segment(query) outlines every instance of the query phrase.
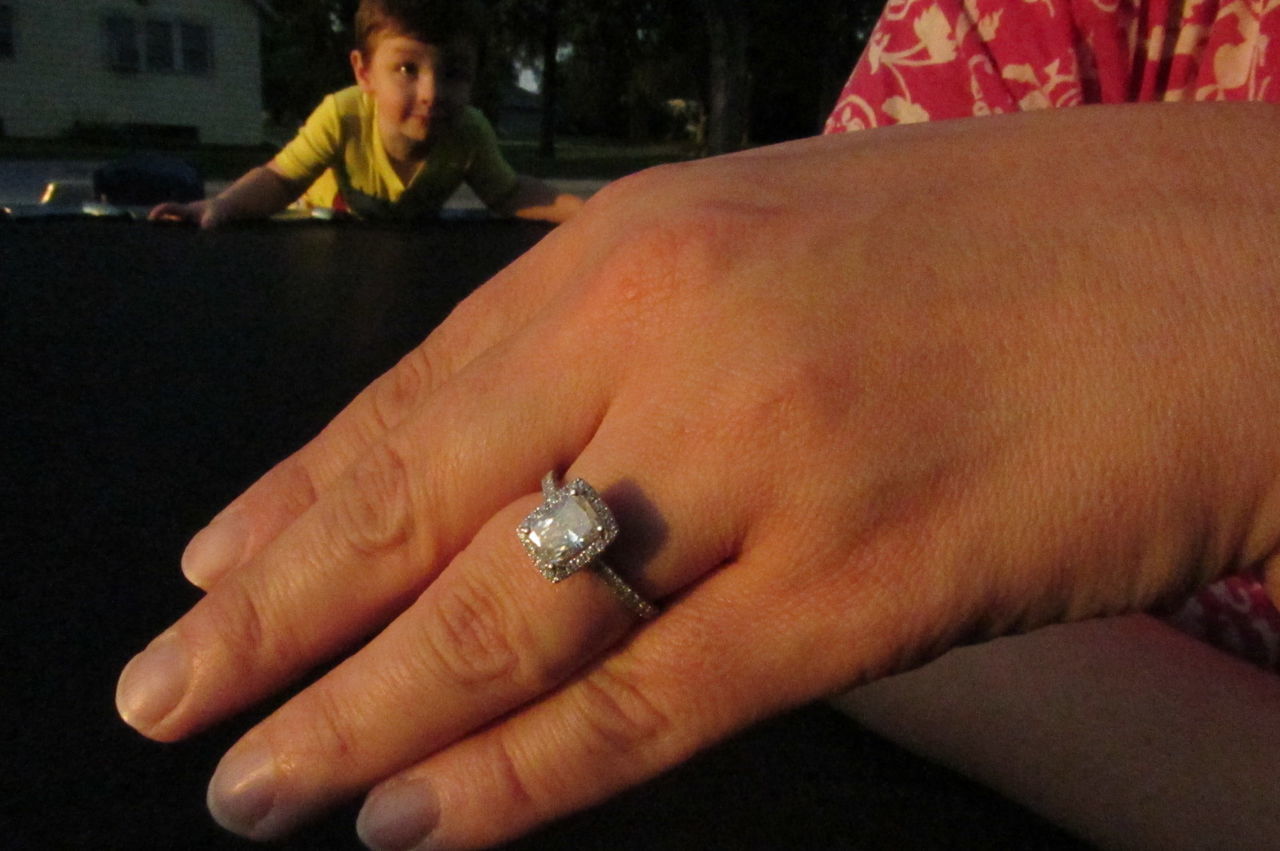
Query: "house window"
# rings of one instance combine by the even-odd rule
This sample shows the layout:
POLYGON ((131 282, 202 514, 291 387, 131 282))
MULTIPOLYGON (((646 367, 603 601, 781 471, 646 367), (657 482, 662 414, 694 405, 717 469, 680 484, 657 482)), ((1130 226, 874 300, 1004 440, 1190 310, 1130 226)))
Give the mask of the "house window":
POLYGON ((8 4, 0 4, 0 58, 11 58, 15 55, 14 32, 14 20, 13 7, 8 4))
POLYGON ((105 34, 108 66, 113 70, 132 72, 142 70, 163 73, 177 72, 198 75, 210 74, 213 66, 211 27, 181 20, 149 18, 144 21, 122 14, 112 14, 105 19, 105 34))
POLYGON ((105 34, 108 66, 113 70, 122 71, 137 71, 140 67, 140 53, 138 47, 138 30, 137 23, 133 18, 122 15, 111 15, 105 19, 105 34))
POLYGON ((172 22, 160 20, 147 20, 145 26, 145 52, 147 69, 153 71, 175 71, 176 63, 174 37, 174 26, 172 22))
POLYGON ((210 28, 203 25, 182 22, 180 26, 182 46, 182 69, 188 73, 195 74, 207 74, 212 70, 213 62, 212 43, 210 28))

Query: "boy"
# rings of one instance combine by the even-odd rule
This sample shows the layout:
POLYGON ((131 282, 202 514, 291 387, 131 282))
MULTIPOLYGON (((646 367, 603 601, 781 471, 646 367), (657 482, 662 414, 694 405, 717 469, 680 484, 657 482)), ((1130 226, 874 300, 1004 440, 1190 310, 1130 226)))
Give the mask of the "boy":
POLYGON ((348 211, 365 219, 409 220, 433 217, 464 179, 489 208, 500 214, 562 223, 585 203, 576 195, 562 194, 537 179, 516 174, 501 156, 492 128, 479 111, 469 105, 478 59, 479 24, 471 3, 442 0, 361 0, 355 19, 357 46, 349 57, 358 84, 328 96, 313 113, 295 139, 267 164, 251 170, 216 197, 188 203, 164 203, 151 211, 150 219, 191 221, 209 229, 233 220, 266 217, 282 210, 305 192, 304 204, 348 211))

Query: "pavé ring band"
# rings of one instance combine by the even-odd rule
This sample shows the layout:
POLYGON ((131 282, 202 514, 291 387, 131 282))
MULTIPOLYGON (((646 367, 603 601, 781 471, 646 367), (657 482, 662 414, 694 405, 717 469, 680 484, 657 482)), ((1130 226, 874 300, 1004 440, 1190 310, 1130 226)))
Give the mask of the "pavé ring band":
POLYGON ((556 474, 552 470, 542 480, 543 501, 517 528, 517 535, 543 576, 554 584, 587 567, 603 579, 617 598, 636 616, 648 620, 658 614, 658 608, 638 594, 620 575, 598 557, 617 535, 618 526, 610 510, 592 487, 582 479, 576 479, 561 487, 556 484, 556 474))

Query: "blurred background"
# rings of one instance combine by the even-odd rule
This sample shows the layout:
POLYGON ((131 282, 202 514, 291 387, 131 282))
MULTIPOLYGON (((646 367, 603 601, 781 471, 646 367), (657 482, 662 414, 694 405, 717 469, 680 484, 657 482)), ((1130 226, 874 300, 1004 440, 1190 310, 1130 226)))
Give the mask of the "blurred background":
MULTIPOLYGON (((551 179, 605 181, 648 166, 819 133, 882 5, 880 0, 587 0, 481 0, 492 21, 474 99, 498 129, 507 158, 518 171, 551 179)), ((267 160, 327 93, 350 84, 351 21, 358 0, 21 0, 0 0, 0 203, 34 203, 57 180, 73 201, 100 164, 144 151, 178 157, 196 166, 215 192, 220 184, 267 160)))

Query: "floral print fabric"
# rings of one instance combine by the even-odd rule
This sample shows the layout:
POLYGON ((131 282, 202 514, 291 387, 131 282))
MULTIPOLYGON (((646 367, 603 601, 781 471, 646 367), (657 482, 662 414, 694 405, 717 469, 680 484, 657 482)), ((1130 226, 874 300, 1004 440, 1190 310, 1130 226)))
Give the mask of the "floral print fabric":
MULTIPOLYGON (((1280 0, 897 0, 889 1, 828 121, 825 132, 842 132, 890 125, 1096 103, 1202 100, 1244 100, 1280 102, 1280 0)), ((1207 587, 1168 620, 1178 628, 1264 667, 1280 671, 1280 613, 1253 577, 1233 576, 1207 587)))
POLYGON ((890 0, 827 124, 827 132, 1081 104, 1163 100, 1280 100, 1280 83, 1274 79, 1280 66, 1280 0, 1142 0, 890 0))

